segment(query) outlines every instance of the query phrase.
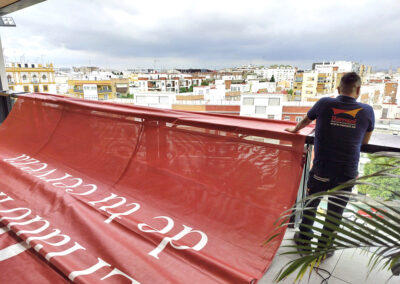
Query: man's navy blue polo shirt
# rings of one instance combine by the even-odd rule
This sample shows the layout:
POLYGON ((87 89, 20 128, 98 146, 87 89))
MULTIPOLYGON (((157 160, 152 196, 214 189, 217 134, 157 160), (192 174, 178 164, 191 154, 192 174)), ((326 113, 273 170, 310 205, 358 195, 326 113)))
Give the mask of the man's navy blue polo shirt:
POLYGON ((307 113, 308 118, 312 120, 317 119, 315 131, 314 150, 315 156, 313 169, 316 174, 323 177, 334 177, 338 175, 343 175, 352 178, 356 177, 358 173, 358 166, 360 150, 365 133, 373 131, 375 122, 373 108, 366 104, 360 103, 351 97, 341 95, 336 98, 324 98, 319 100, 307 113))

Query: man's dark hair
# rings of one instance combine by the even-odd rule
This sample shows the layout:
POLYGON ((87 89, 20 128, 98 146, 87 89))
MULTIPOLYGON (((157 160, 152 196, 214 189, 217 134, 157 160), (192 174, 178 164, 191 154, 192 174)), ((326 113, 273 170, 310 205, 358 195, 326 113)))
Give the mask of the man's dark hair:
POLYGON ((361 86, 361 79, 359 75, 355 72, 348 72, 350 73, 346 73, 341 79, 340 85, 340 89, 341 93, 345 95, 349 95, 353 93, 354 89, 361 86))

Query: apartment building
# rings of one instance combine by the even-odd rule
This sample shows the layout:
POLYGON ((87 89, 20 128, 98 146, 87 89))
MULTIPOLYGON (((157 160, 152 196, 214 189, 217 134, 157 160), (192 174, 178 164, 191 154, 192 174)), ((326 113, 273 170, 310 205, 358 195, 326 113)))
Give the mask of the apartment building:
POLYGON ((334 80, 333 73, 318 73, 317 82, 317 88, 316 92, 318 95, 322 95, 332 93, 332 92, 334 88, 334 80))
POLYGON ((254 117, 280 120, 282 117, 282 106, 284 99, 284 94, 247 94, 241 96, 241 102, 240 115, 254 117))
POLYGON ((186 74, 140 74, 140 77, 138 79, 138 90, 142 92, 179 92, 183 89, 186 90, 193 86, 200 86, 205 77, 199 77, 186 74))
POLYGON ((57 94, 55 76, 55 71, 52 64, 39 64, 17 63, 6 63, 6 76, 9 87, 10 90, 18 92, 35 92, 48 93, 57 94))
POLYGON ((296 73, 297 69, 291 66, 287 65, 274 65, 268 68, 263 68, 254 70, 254 73, 263 78, 269 80, 274 76, 275 82, 289 81, 287 82, 293 83, 295 73, 296 73))
POLYGON ((329 62, 325 62, 313 63, 312 65, 312 69, 318 72, 324 73, 327 72, 327 67, 329 71, 329 69, 334 67, 338 67, 336 71, 340 73, 351 72, 355 72, 359 73, 360 71, 360 64, 355 62, 347 61, 331 61, 329 62))
POLYGON ((151 107, 167 109, 172 109, 172 106, 176 99, 176 93, 172 92, 138 92, 140 93, 135 93, 134 99, 134 103, 135 105, 151 107))
POLYGON ((397 101, 397 96, 399 83, 398 82, 391 81, 389 82, 385 82, 384 97, 385 95, 384 101, 387 103, 399 104, 400 102, 397 101))
POLYGON ((224 102, 220 102, 208 103, 204 101, 194 101, 191 103, 187 101, 183 102, 184 101, 177 101, 173 104, 172 109, 176 110, 191 111, 204 112, 216 114, 220 114, 239 115, 241 106, 239 102, 232 102, 228 101, 224 102))
POLYGON ((316 98, 325 95, 335 93, 338 86, 342 77, 345 73, 341 73, 337 72, 338 68, 329 66, 324 66, 324 68, 320 68, 319 71, 325 71, 322 73, 315 70, 311 71, 298 71, 295 75, 293 85, 293 91, 292 100, 297 101, 315 101, 316 98))
POLYGON ((129 94, 129 79, 108 79, 100 80, 68 80, 68 94, 75 97, 84 99, 97 100, 107 100, 112 99, 129 94))
POLYGON ((318 77, 318 73, 316 72, 310 71, 312 72, 306 72, 302 73, 303 77, 301 99, 303 101, 307 101, 308 98, 315 98, 317 95, 318 77))
POLYGON ((293 87, 293 93, 292 97, 294 101, 301 101, 303 88, 303 75, 304 71, 299 71, 295 74, 294 78, 293 87))
POLYGON ((249 91, 253 93, 271 93, 276 92, 276 82, 269 82, 265 80, 255 79, 251 79, 246 82, 249 84, 249 91))
POLYGON ((369 84, 363 85, 361 87, 359 101, 360 99, 360 102, 368 104, 372 106, 378 105, 382 105, 384 101, 384 96, 385 84, 383 83, 373 83, 369 84))
POLYGON ((297 122, 301 121, 303 117, 304 117, 314 104, 315 103, 301 103, 301 104, 297 102, 286 102, 282 107, 282 117, 281 119, 286 121, 297 122))

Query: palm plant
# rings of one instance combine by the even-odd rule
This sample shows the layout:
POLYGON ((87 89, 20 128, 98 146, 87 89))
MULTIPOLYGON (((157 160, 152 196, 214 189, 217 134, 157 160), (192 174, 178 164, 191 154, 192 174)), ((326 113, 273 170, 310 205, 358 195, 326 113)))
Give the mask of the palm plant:
MULTIPOLYGON (((313 268, 318 267, 328 253, 340 250, 354 248, 371 253, 367 269, 368 275, 374 269, 391 269, 394 275, 399 275, 400 271, 400 209, 385 200, 374 199, 360 195, 340 190, 353 185, 368 185, 374 187, 378 186, 368 181, 375 177, 400 179, 400 153, 379 152, 373 155, 377 157, 389 157, 389 163, 382 165, 383 169, 371 174, 357 178, 328 191, 308 196, 303 200, 297 202, 293 208, 284 212, 280 218, 275 222, 280 233, 273 232, 266 242, 266 245, 273 240, 280 234, 284 232, 283 228, 289 225, 289 221, 299 210, 303 212, 311 208, 301 206, 317 198, 329 197, 329 202, 345 208, 339 200, 344 198, 349 199, 348 205, 345 209, 347 212, 343 218, 339 215, 333 213, 328 217, 326 213, 318 211, 314 218, 304 214, 304 218, 314 220, 314 225, 308 226, 314 233, 304 233, 305 236, 312 237, 311 241, 299 238, 297 244, 283 245, 290 250, 281 254, 284 255, 290 254, 301 255, 297 259, 289 261, 277 274, 275 280, 279 282, 291 274, 297 272, 296 280, 301 279, 309 269, 310 274, 313 268), (333 232, 321 230, 325 226, 333 230, 333 232)), ((400 194, 392 190, 392 194, 396 199, 400 199, 400 194)))

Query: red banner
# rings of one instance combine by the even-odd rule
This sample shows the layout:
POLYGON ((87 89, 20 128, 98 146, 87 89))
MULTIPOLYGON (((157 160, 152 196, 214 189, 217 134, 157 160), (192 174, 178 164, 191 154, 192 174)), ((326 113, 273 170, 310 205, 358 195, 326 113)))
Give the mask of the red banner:
POLYGON ((302 171, 304 138, 312 129, 307 127, 301 134, 286 133, 283 128, 293 125, 287 122, 230 116, 156 109, 87 101, 39 94, 32 94, 19 97, 10 115, 0 129, 0 283, 61 283, 70 281, 81 283, 248 283, 260 278, 269 266, 280 244, 280 239, 268 248, 262 245, 279 215, 294 203, 302 171))

